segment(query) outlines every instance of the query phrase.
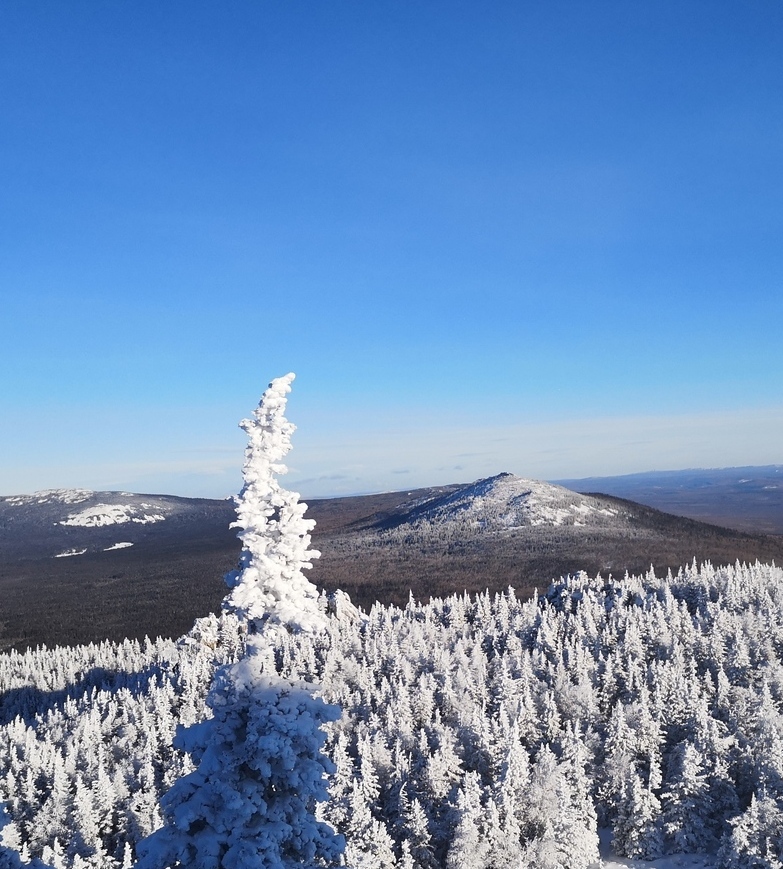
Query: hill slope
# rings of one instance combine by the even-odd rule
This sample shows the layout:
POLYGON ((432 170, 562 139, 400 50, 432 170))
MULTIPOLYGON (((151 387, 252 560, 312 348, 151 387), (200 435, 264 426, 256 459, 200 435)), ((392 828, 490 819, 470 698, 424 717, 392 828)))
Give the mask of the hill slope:
MULTIPOLYGON (((342 528, 322 529, 315 542, 324 554, 314 567, 312 577, 319 586, 344 588, 358 602, 375 599, 403 604, 411 588, 418 599, 460 591, 500 590, 511 585, 522 595, 547 585, 552 578, 582 570, 592 573, 644 572, 653 563, 658 570, 674 569, 695 559, 724 563, 780 560, 783 556, 783 539, 747 534, 671 515, 627 500, 601 495, 583 495, 555 485, 502 474, 467 485, 402 493, 399 502, 380 507, 367 495, 365 516, 342 528)), ((318 520, 318 502, 311 505, 311 515, 318 520)))
MULTIPOLYGON (((470 484, 310 502, 308 515, 317 521, 313 542, 323 553, 311 572, 312 581, 325 589, 343 588, 361 606, 369 607, 374 601, 405 603, 411 589, 419 600, 458 591, 500 590, 512 585, 523 595, 561 575, 578 571, 625 573, 678 567, 695 559, 718 562, 783 560, 783 540, 741 533, 677 517, 618 498, 584 495, 550 484, 503 474, 470 484)), ((182 635, 197 618, 217 609, 224 595, 223 574, 235 566, 240 546, 229 526, 234 517, 232 502, 79 490, 58 490, 0 499, 0 649, 48 643, 72 644, 105 638, 182 635)))

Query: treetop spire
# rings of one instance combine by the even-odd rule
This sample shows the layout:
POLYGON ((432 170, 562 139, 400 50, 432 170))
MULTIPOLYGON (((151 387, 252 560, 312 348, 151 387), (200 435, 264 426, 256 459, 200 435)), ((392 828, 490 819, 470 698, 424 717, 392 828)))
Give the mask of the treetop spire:
POLYGON ((317 589, 303 573, 321 553, 310 548, 310 532, 316 523, 304 518, 306 505, 299 501, 299 494, 282 488, 277 477, 288 471, 282 460, 291 449, 291 436, 296 427, 285 418, 287 399, 295 375, 290 373, 270 382, 251 418, 242 420, 240 426, 248 435, 243 472, 244 485, 236 500, 237 518, 233 524, 243 545, 237 570, 226 575, 226 582, 232 590, 223 605, 247 623, 249 634, 259 633, 267 623, 283 625, 292 630, 318 631, 324 627, 326 617, 319 607, 317 589))

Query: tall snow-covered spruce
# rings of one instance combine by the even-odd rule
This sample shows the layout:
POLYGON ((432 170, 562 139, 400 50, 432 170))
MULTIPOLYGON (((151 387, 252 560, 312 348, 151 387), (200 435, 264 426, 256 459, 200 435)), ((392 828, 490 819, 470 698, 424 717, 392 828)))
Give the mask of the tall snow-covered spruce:
POLYGON ((237 520, 232 527, 240 528, 238 536, 244 545, 237 570, 227 575, 226 582, 233 588, 224 605, 246 621, 251 638, 269 624, 282 625, 294 630, 317 631, 325 627, 325 617, 317 603, 317 590, 301 571, 312 566, 310 560, 321 554, 310 548, 310 533, 316 522, 303 518, 307 506, 299 501, 299 494, 282 489, 277 478, 288 471, 282 460, 291 449, 290 439, 295 427, 283 416, 294 375, 289 374, 271 382, 252 418, 243 420, 239 425, 249 436, 243 473, 244 486, 237 500, 237 520))
POLYGON ((139 844, 137 869, 290 869, 294 867, 325 867, 337 864, 344 849, 344 838, 314 816, 317 803, 327 799, 326 776, 335 770, 321 750, 325 739, 321 724, 338 719, 341 711, 316 696, 313 684, 282 679, 275 672, 273 651, 275 635, 281 631, 316 633, 325 627, 326 615, 319 609, 316 590, 302 572, 319 553, 308 548, 313 521, 304 518, 305 509, 297 494, 283 489, 276 478, 287 470, 282 460, 291 448, 290 438, 295 428, 283 415, 294 374, 272 380, 253 416, 239 423, 249 436, 244 465, 244 486, 237 500, 237 526, 243 546, 238 568, 225 578, 232 590, 223 603, 247 627, 246 652, 238 662, 218 668, 207 701, 214 717, 179 731, 174 744, 190 753, 197 769, 177 782, 161 801, 165 825, 139 844))

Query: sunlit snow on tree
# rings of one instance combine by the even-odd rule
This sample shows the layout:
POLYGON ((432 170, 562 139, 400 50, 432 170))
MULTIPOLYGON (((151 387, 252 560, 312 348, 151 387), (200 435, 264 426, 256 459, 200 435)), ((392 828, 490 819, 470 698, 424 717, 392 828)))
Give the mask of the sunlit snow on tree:
POLYGON ((238 569, 227 576, 225 581, 233 588, 224 605, 247 623, 250 634, 259 632, 267 622, 286 626, 291 629, 323 630, 326 616, 319 607, 317 589, 302 573, 320 553, 310 549, 310 533, 316 522, 303 518, 307 506, 300 502, 298 494, 282 488, 277 478, 288 471, 282 460, 291 449, 290 439, 295 427, 283 415, 294 374, 272 380, 252 418, 243 420, 239 425, 248 435, 243 474, 244 484, 237 501, 237 519, 234 525, 243 544, 238 569))
POLYGON ((321 725, 339 718, 340 711, 314 695, 312 683, 279 678, 274 667, 275 635, 281 632, 321 632, 326 626, 326 615, 319 609, 317 591, 301 571, 310 565, 309 532, 314 523, 303 518, 306 506, 299 503, 299 495, 281 489, 276 476, 287 471, 281 460, 290 451, 293 428, 283 414, 293 374, 272 381, 252 419, 240 423, 249 436, 244 465, 244 486, 237 500, 237 526, 243 547, 238 569, 226 577, 232 590, 225 602, 247 631, 245 654, 239 661, 219 668, 206 701, 214 716, 179 732, 174 744, 189 753, 198 767, 175 784, 161 802, 166 824, 138 845, 138 869, 181 867, 192 869, 278 869, 297 866, 320 867, 337 864, 345 843, 328 824, 315 818, 316 805, 328 798, 325 778, 335 767, 321 752, 326 737, 321 725))

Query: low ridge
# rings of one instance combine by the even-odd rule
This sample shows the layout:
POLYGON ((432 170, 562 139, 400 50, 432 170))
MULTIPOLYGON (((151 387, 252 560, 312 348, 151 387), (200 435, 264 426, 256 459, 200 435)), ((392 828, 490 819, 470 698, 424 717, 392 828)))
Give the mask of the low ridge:
POLYGON ((225 530, 234 517, 234 502, 111 491, 93 491, 82 489, 51 489, 24 495, 0 497, 0 561, 34 558, 51 558, 112 551, 144 542, 167 542, 173 537, 185 540, 212 536, 225 530))

